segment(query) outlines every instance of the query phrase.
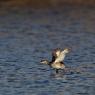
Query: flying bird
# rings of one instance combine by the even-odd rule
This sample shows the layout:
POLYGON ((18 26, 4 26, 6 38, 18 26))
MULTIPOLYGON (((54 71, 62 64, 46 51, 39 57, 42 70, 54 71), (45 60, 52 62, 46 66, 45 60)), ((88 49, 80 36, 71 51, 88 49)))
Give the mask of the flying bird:
POLYGON ((59 49, 55 49, 52 53, 52 60, 50 62, 47 60, 41 60, 41 63, 46 64, 55 69, 57 74, 60 69, 65 69, 65 66, 63 62, 65 57, 68 52, 69 54, 69 49, 67 48, 63 50, 59 49))

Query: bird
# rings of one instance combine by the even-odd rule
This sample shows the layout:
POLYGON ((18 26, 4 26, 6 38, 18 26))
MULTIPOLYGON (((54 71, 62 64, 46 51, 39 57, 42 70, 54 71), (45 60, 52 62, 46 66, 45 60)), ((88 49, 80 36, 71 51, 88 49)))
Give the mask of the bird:
POLYGON ((69 53, 69 49, 67 48, 66 48, 63 50, 56 48, 58 49, 55 49, 52 53, 52 60, 50 62, 47 60, 41 60, 41 63, 46 64, 55 69, 56 71, 57 74, 61 68, 62 69, 64 70, 65 69, 65 65, 64 65, 63 61, 67 53, 69 53))
POLYGON ((59 55, 61 51, 59 48, 57 48, 53 50, 52 54, 52 58, 51 63, 55 61, 55 60, 59 55))

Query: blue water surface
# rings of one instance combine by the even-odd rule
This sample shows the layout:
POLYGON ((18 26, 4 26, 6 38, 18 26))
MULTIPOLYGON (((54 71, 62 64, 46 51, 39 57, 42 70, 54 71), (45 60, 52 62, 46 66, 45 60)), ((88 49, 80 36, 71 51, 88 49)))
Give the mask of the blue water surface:
POLYGON ((41 10, 43 9, 35 10, 30 8, 22 9, 1 9, 0 14, 0 95, 95 95, 95 8, 87 7, 65 7, 62 9, 53 9, 41 10), (60 48, 62 49, 67 48, 71 48, 70 52, 66 57, 64 61, 67 69, 66 73, 61 71, 59 74, 56 74, 54 70, 52 70, 46 65, 41 64, 39 60, 46 59, 51 60, 51 53, 54 48, 60 48))

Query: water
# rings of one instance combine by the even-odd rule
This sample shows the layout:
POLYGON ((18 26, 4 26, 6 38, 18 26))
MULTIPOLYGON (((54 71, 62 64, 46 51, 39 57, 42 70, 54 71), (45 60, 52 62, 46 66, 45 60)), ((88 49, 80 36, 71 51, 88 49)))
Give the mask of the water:
POLYGON ((0 16, 0 95, 95 95, 95 8, 85 7, 81 8, 71 7, 65 7, 64 9, 58 10, 37 10, 37 11, 30 9, 9 10, 5 10, 1 11, 0 16), (63 48, 67 47, 71 48, 71 49, 70 53, 66 56, 65 61, 64 60, 67 69, 68 69, 65 73, 61 72, 59 74, 55 74, 54 70, 52 70, 46 65, 44 65, 40 64, 40 60, 45 59, 51 60, 51 53, 53 49, 57 48, 58 47, 63 48))

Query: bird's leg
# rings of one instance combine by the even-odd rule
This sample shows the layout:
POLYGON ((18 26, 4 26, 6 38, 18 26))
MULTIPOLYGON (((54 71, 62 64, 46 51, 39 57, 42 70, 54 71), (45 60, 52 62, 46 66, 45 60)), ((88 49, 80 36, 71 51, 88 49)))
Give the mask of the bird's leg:
POLYGON ((56 73, 60 72, 59 71, 59 69, 56 69, 56 73))

